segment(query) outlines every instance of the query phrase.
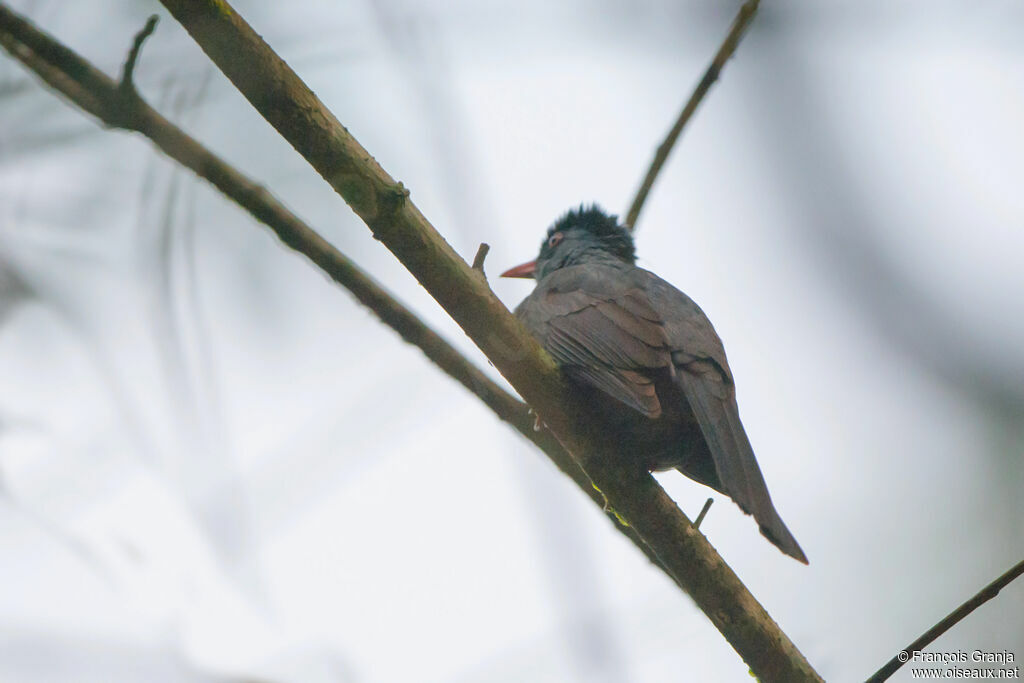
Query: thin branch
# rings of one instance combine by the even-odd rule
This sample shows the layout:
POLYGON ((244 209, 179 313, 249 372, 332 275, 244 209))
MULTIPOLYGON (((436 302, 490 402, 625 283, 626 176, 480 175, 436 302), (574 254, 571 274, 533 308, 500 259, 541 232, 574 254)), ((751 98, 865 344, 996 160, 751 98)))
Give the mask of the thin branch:
POLYGON ((902 650, 868 679, 867 683, 880 683, 890 678, 901 666, 912 658, 915 652, 920 652, 935 640, 983 604, 992 599, 1006 586, 1024 573, 1024 560, 1022 560, 976 594, 902 650))
POLYGON ((144 42, 154 31, 158 22, 158 16, 154 14, 149 17, 145 25, 136 35, 123 68, 120 86, 124 89, 134 90, 133 74, 144 42))
POLYGON ((644 179, 627 213, 624 224, 631 229, 635 229, 638 218, 655 181, 682 131, 720 74, 726 63, 735 51, 745 31, 757 12, 759 0, 749 0, 741 6, 728 34, 665 139, 658 148, 644 179))
MULTIPOLYGON (((533 442, 595 502, 603 506, 604 498, 591 485, 589 479, 549 431, 535 430, 535 419, 528 407, 494 382, 413 313, 258 184, 242 174, 176 127, 139 98, 133 105, 133 122, 160 150, 206 180, 274 232, 285 245, 307 257, 328 276, 349 291, 406 342, 418 347, 429 360, 479 398, 496 416, 533 442)), ((60 44, 0 3, 0 46, 75 105, 99 119, 105 126, 124 127, 122 83, 113 81, 87 61, 60 44)), ((610 512, 607 517, 658 566, 659 560, 633 529, 621 526, 610 512)))
MULTIPOLYGON (((498 369, 529 402, 622 519, 652 548, 661 566, 690 595, 761 680, 822 680, 720 557, 647 472, 623 465, 616 457, 604 428, 567 386, 558 367, 496 297, 484 281, 446 243, 410 201, 408 191, 385 172, 290 69, 223 0, 161 0, 265 118, 307 159, 479 346, 498 369)), ((158 141, 159 130, 144 131, 158 141)), ((282 237, 291 247, 295 235, 282 237)))

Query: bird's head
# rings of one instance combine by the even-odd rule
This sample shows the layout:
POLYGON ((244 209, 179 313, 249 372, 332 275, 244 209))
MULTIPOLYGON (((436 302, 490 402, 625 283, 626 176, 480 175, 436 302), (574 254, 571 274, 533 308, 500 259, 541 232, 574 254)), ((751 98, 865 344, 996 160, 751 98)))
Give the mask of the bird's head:
POLYGON ((617 262, 635 264, 635 248, 631 233, 618 223, 616 216, 608 214, 596 204, 570 210, 556 221, 549 229, 535 261, 528 262, 502 273, 502 277, 534 278, 539 280, 557 269, 567 266, 591 262, 617 262))

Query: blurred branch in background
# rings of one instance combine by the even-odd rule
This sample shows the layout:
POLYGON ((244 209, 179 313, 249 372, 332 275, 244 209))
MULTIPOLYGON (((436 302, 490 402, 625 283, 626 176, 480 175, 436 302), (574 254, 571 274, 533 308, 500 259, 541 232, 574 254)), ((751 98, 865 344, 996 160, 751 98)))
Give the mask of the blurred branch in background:
POLYGON ((25 279, 9 260, 0 255, 0 323, 8 316, 21 304, 33 298, 35 294, 25 279))
MULTIPOLYGON (((898 255, 886 238, 905 230, 884 197, 871 192, 863 169, 858 168, 849 129, 836 125, 829 97, 816 82, 815 67, 820 55, 802 54, 799 47, 805 37, 792 30, 785 32, 768 30, 761 34, 759 71, 742 91, 750 98, 743 111, 754 112, 751 128, 761 136, 753 148, 762 150, 777 182, 776 196, 786 202, 793 212, 787 224, 799 229, 810 259, 830 274, 827 280, 846 290, 860 317, 900 351, 900 355, 956 390, 1005 435, 1004 449, 982 447, 958 455, 970 463, 972 458, 1002 456, 1002 472, 992 480, 1003 496, 988 494, 983 502, 985 519, 961 530, 963 536, 1005 527, 1007 539, 1019 539, 1019 516, 1020 428, 1024 407, 1021 354, 992 352, 992 330, 973 325, 944 288, 945 280, 921 283, 915 279, 912 259, 898 255), (786 78, 763 79, 767 75, 785 74, 786 78)), ((923 649, 1024 572, 1024 562, 1018 564, 904 649, 905 653, 923 649)), ((877 682, 887 679, 903 664, 895 657, 869 679, 877 682)), ((926 253, 936 245, 915 243, 915 255, 926 253)), ((948 561, 944 554, 943 563, 951 572, 968 564, 948 561)), ((978 227, 968 223, 958 227, 972 236, 978 227)), ((921 178, 908 178, 906 185, 912 191, 921 178)), ((956 193, 960 188, 950 187, 941 191, 956 193)), ((959 142, 951 138, 948 143, 953 149, 959 142)), ((887 163, 885 156, 872 161, 887 163)), ((901 183, 895 191, 906 192, 901 183)))
MULTIPOLYGON (((569 446, 570 452, 589 455, 584 465, 613 508, 633 526, 656 553, 673 578, 684 587, 756 673, 766 679, 821 680, 726 565, 648 474, 626 472, 595 456, 603 451, 599 427, 588 421, 585 409, 575 405, 554 365, 489 290, 485 281, 455 254, 408 201, 408 193, 383 172, 298 79, 226 5, 199 7, 165 3, 190 29, 226 73, 347 200, 372 229, 456 319, 569 446)), ((34 35, 19 45, 9 37, 5 42, 17 56, 41 62, 41 75, 57 88, 68 79, 53 66, 72 56, 65 48, 55 49, 34 35), (31 53, 51 51, 51 60, 31 53)), ((305 226, 283 223, 288 228, 277 234, 291 247, 306 240, 317 246, 318 263, 336 279, 352 277, 348 269, 334 271, 339 262, 322 238, 304 231, 305 226)), ((130 128, 150 134, 160 144, 169 129, 150 127, 159 116, 133 99, 127 111, 116 111, 113 116, 129 116, 130 128)), ((201 147, 187 136, 173 135, 174 158, 192 167, 208 160, 201 147)), ((253 201, 267 192, 243 178, 223 177, 223 168, 207 169, 221 183, 236 183, 238 191, 255 210, 265 211, 268 206, 253 201)), ((102 118, 101 104, 82 93, 82 84, 73 80, 64 92, 77 92, 93 107, 89 110, 102 118)), ((110 88, 114 82, 86 69, 83 80, 110 88)), ((25 22, 6 9, 2 16, 4 24, 26 30, 25 22)))
POLYGON ((664 140, 658 148, 647 172, 623 221, 624 225, 634 231, 641 211, 656 179, 684 128, 712 86, 717 80, 728 59, 733 55, 744 33, 756 14, 760 0, 748 0, 741 7, 728 34, 664 140))
POLYGON ((472 242, 477 225, 494 225, 499 219, 491 205, 489 179, 482 171, 480 159, 470 133, 474 124, 460 105, 460 98, 454 87, 454 74, 448 57, 443 50, 443 29, 434 23, 428 5, 400 0, 376 0, 368 4, 367 9, 391 55, 396 58, 396 67, 412 105, 418 112, 424 123, 424 139, 430 150, 429 157, 437 172, 437 184, 447 198, 447 209, 452 212, 450 239, 454 242, 472 242))
POLYGON ((906 264, 888 248, 882 236, 902 230, 892 216, 875 210, 884 199, 871 195, 857 172, 845 129, 834 128, 826 99, 815 87, 813 70, 794 46, 801 36, 767 31, 758 37, 763 39, 761 73, 786 73, 785 79, 752 78, 744 91, 751 96, 749 111, 756 111, 756 130, 763 136, 760 147, 770 158, 778 183, 778 195, 797 211, 790 224, 805 229, 805 240, 815 261, 823 261, 833 280, 847 288, 863 317, 888 338, 898 343, 912 360, 999 416, 1019 424, 1024 413, 1024 357, 989 353, 982 343, 985 331, 964 324, 955 306, 939 292, 917 283, 906 264))
MULTIPOLYGON (((134 93, 129 81, 115 82, 84 59, 40 31, 10 9, 0 3, 0 45, 70 101, 100 119, 106 125, 139 132, 151 139, 163 152, 202 177, 268 227, 289 247, 307 257, 333 280, 344 287, 407 342, 419 348, 436 366, 468 389, 503 420, 536 445, 595 502, 603 506, 604 498, 592 487, 589 480, 549 431, 534 429, 534 419, 527 406, 500 387, 354 263, 256 183, 239 172, 160 115, 134 93), (131 90, 130 98, 125 97, 126 88, 131 90)), ((619 525, 613 513, 607 512, 608 518, 656 564, 660 561, 632 529, 619 525)), ((152 24, 148 23, 139 36, 145 34, 152 24)), ((137 56, 137 43, 132 55, 137 56)))

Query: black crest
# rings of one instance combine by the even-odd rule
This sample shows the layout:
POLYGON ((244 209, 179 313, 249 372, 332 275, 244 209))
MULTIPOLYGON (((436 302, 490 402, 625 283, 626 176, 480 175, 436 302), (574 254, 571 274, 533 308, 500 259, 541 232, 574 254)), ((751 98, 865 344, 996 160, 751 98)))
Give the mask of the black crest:
POLYGON ((623 226, 618 223, 617 216, 608 214, 597 204, 586 205, 582 204, 576 209, 571 209, 558 219, 547 232, 548 237, 557 232, 565 233, 574 230, 584 231, 597 240, 605 250, 632 264, 636 261, 634 241, 631 233, 623 226))

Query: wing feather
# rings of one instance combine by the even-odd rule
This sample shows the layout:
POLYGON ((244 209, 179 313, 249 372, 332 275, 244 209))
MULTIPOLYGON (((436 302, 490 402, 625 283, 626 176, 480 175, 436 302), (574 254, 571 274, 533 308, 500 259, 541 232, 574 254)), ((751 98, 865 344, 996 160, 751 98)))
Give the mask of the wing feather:
POLYGON ((662 408, 652 380, 643 371, 671 366, 671 356, 665 332, 653 309, 642 301, 642 292, 630 290, 624 294, 589 291, 581 288, 568 291, 552 288, 546 292, 536 304, 543 307, 544 329, 541 338, 546 349, 570 375, 602 391, 648 417, 656 418, 662 414, 662 408))

